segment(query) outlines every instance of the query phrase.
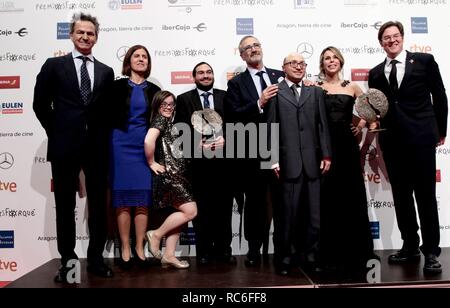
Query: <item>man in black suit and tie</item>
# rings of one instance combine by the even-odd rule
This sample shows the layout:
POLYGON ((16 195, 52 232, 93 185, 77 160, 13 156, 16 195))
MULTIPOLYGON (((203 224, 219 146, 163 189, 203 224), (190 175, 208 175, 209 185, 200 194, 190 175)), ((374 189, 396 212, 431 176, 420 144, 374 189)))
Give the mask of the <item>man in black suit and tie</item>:
POLYGON ((104 119, 108 109, 106 95, 114 79, 113 70, 93 57, 92 49, 97 40, 99 25, 96 18, 88 14, 80 13, 73 16, 70 27, 70 36, 75 49, 66 56, 51 58, 46 61, 37 77, 34 93, 33 108, 39 121, 45 130, 48 138, 47 158, 51 163, 56 209, 57 245, 61 258, 61 266, 55 278, 55 282, 67 282, 67 261, 78 258, 74 250, 76 242, 75 218, 76 192, 78 188, 80 169, 84 171, 86 182, 89 233, 90 239, 87 253, 88 265, 88 272, 105 278, 113 275, 111 268, 105 264, 102 256, 107 236, 106 195, 107 182, 106 178, 107 166, 108 132, 104 119))
POLYGON ((279 215, 274 215, 274 222, 275 232, 280 239, 280 248, 277 254, 276 271, 282 275, 287 275, 297 261, 314 270, 318 269, 317 263, 320 227, 320 176, 329 170, 331 163, 331 149, 323 90, 314 86, 305 87, 302 81, 306 71, 306 64, 303 57, 297 53, 291 53, 283 60, 283 69, 286 76, 285 80, 279 83, 277 96, 270 99, 266 107, 267 111, 267 122, 269 126, 269 143, 273 136, 276 143, 270 145, 274 153, 279 152, 279 157, 272 157, 272 168, 280 181, 282 201, 279 215), (273 123, 278 124, 278 137, 272 127, 273 123))
MULTIPOLYGON (((264 112, 267 101, 277 93, 278 88, 277 84, 279 79, 283 77, 283 72, 265 67, 263 63, 263 53, 261 44, 257 38, 252 36, 244 36, 238 45, 241 58, 246 62, 247 68, 244 72, 236 76, 228 82, 226 109, 226 122, 242 123, 248 127, 255 124, 256 128, 259 123, 266 123, 264 112)), ((233 169, 238 172, 235 180, 239 190, 245 194, 244 218, 244 234, 249 248, 245 265, 250 266, 258 265, 261 261, 260 249, 264 243, 268 244, 268 240, 271 220, 270 198, 269 187, 274 175, 268 170, 260 170, 260 155, 252 156, 252 152, 258 153, 258 149, 248 149, 253 142, 249 139, 259 140, 258 136, 250 136, 245 143, 245 149, 238 148, 243 144, 237 144, 237 151, 244 154, 245 159, 235 159, 233 169)), ((277 193, 272 190, 273 195, 277 193)))
POLYGON ((389 263, 402 263, 420 258, 418 228, 413 193, 416 201, 420 221, 422 240, 421 250, 425 257, 424 273, 442 273, 441 265, 437 259, 441 251, 439 246, 440 238, 440 230, 436 197, 436 166, 435 147, 443 145, 446 137, 448 108, 445 90, 438 66, 431 54, 413 53, 403 50, 404 27, 400 22, 389 21, 382 25, 378 33, 378 41, 387 54, 386 59, 369 72, 369 87, 379 89, 387 96, 389 103, 389 110, 380 125, 388 130, 380 132, 379 140, 391 184, 398 226, 403 240, 402 249, 389 257, 389 263))
MULTIPOLYGON (((225 142, 223 132, 216 136, 200 136, 193 140, 201 140, 200 144, 192 143, 193 152, 189 153, 193 158, 190 173, 194 195, 199 212, 193 222, 196 235, 196 251, 197 259, 200 264, 209 263, 212 259, 231 264, 236 263, 236 259, 232 254, 231 244, 232 240, 232 219, 233 197, 228 176, 229 172, 228 163, 221 153, 220 157, 203 156, 203 151, 210 151, 223 150, 225 142)), ((214 73, 212 68, 207 62, 200 62, 194 67, 192 74, 196 84, 196 88, 177 96, 177 109, 175 119, 176 123, 180 122, 187 123, 191 128, 191 135, 199 134, 192 129, 191 115, 196 111, 212 109, 224 119, 224 102, 226 91, 214 88, 214 73)))

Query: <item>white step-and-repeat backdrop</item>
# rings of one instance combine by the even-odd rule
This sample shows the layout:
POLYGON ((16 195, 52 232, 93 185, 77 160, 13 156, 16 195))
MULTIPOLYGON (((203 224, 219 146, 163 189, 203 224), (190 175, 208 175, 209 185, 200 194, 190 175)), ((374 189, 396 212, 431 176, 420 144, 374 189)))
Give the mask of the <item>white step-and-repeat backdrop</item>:
MULTIPOLYGON (((319 54, 324 47, 331 45, 339 47, 346 60, 344 77, 358 82, 366 90, 368 70, 383 60, 385 55, 377 40, 377 31, 382 23, 389 20, 399 20, 405 25, 405 48, 411 51, 432 53, 439 64, 446 88, 450 88, 450 63, 447 38, 450 27, 450 22, 446 13, 450 8, 449 0, 206 0, 39 0, 0 0, 0 281, 14 280, 52 258, 59 257, 56 248, 55 211, 51 183, 50 164, 46 162, 46 136, 32 110, 33 89, 36 76, 47 57, 62 56, 71 51, 73 46, 69 38, 69 22, 73 13, 81 10, 98 16, 101 28, 94 55, 103 62, 113 67, 116 75, 120 75, 123 56, 130 45, 142 44, 148 47, 152 58, 151 80, 177 95, 193 88, 190 72, 195 64, 201 61, 209 62, 215 71, 216 87, 226 89, 227 80, 245 68, 239 55, 237 45, 242 36, 251 34, 259 38, 263 46, 265 63, 268 67, 280 68, 284 56, 293 50, 302 53, 308 64, 308 78, 313 80, 318 72, 319 54)), ((396 223, 390 188, 375 137, 364 134, 361 144, 361 159, 365 166, 369 214, 377 249, 399 248, 401 242, 396 223)), ((448 176, 450 144, 437 149, 437 189, 443 248, 450 245, 450 197, 448 176)), ((80 257, 85 256, 88 242, 88 231, 86 225, 85 197, 81 193, 77 203, 77 252, 80 257)), ((233 216, 233 254, 244 254, 247 250, 246 242, 239 243, 239 216, 236 209, 233 216)), ((178 254, 195 254, 195 248, 180 245, 178 254)), ((105 256, 113 256, 114 249, 105 252, 105 256)))

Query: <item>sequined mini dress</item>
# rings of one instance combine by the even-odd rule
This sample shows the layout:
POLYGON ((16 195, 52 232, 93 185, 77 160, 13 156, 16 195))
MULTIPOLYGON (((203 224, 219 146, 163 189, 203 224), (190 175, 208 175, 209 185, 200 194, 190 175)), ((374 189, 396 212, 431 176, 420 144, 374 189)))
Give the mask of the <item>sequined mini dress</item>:
POLYGON ((155 156, 155 161, 160 164, 165 166, 166 172, 159 175, 153 174, 153 203, 152 208, 162 208, 172 206, 176 207, 185 203, 193 201, 192 188, 186 177, 187 167, 188 161, 182 157, 182 150, 174 144, 178 136, 178 132, 171 121, 172 120, 159 115, 150 123, 150 128, 155 128, 159 130, 160 134, 156 141, 155 156))

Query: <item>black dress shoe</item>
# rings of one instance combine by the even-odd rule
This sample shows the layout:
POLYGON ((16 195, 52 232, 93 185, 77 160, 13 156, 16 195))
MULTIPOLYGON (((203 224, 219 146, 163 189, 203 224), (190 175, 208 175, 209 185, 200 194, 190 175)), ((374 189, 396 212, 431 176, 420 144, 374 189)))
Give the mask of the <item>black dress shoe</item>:
POLYGON ((420 253, 419 249, 411 250, 402 249, 400 250, 394 254, 390 255, 388 259, 388 263, 393 264, 404 263, 408 262, 417 261, 420 259, 420 253))
POLYGON ((89 264, 87 267, 87 271, 92 274, 97 276, 105 278, 109 278, 113 277, 113 272, 111 268, 107 265, 103 263, 98 263, 100 264, 89 264))
POLYGON ((290 265, 282 263, 282 264, 277 265, 275 268, 275 270, 278 275, 285 276, 289 275, 290 271, 291 270, 290 265))
POLYGON ((423 270, 425 274, 438 274, 442 273, 442 267, 438 260, 437 259, 436 255, 430 254, 426 254, 425 257, 425 261, 423 270))
POLYGON ((203 265, 208 264, 212 261, 211 260, 209 256, 207 255, 202 255, 197 257, 197 261, 198 263, 203 265))
POLYGON ((67 274, 69 270, 70 269, 64 266, 61 266, 58 270, 54 278, 54 282, 59 283, 66 283, 67 281, 67 274))
POLYGON ((260 265, 261 261, 261 255, 259 254, 249 254, 248 253, 247 258, 245 261, 245 265, 249 267, 257 266, 260 265))
POLYGON ((232 265, 237 263, 237 261, 236 257, 228 254, 221 256, 216 258, 217 261, 223 263, 232 265))

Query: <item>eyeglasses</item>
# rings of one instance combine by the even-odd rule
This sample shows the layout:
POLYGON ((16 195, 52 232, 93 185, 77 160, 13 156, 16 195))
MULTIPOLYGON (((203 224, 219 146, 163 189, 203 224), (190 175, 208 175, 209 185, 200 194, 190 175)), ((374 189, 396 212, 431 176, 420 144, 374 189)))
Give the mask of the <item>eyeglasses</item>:
POLYGON ((162 104, 161 102, 161 108, 168 108, 172 109, 175 108, 176 104, 174 103, 167 103, 163 102, 162 104))
POLYGON ((382 41, 387 42, 391 41, 392 39, 396 40, 400 38, 401 37, 402 37, 401 33, 397 33, 393 35, 390 35, 382 37, 382 41))
POLYGON ((244 47, 241 48, 242 52, 248 52, 246 51, 253 49, 251 48, 259 49, 261 48, 261 44, 259 43, 253 43, 252 45, 248 45, 244 47))
POLYGON ((299 68, 303 69, 307 67, 307 63, 303 62, 292 61, 288 62, 287 62, 282 65, 289 65, 293 68, 301 67, 299 68))

